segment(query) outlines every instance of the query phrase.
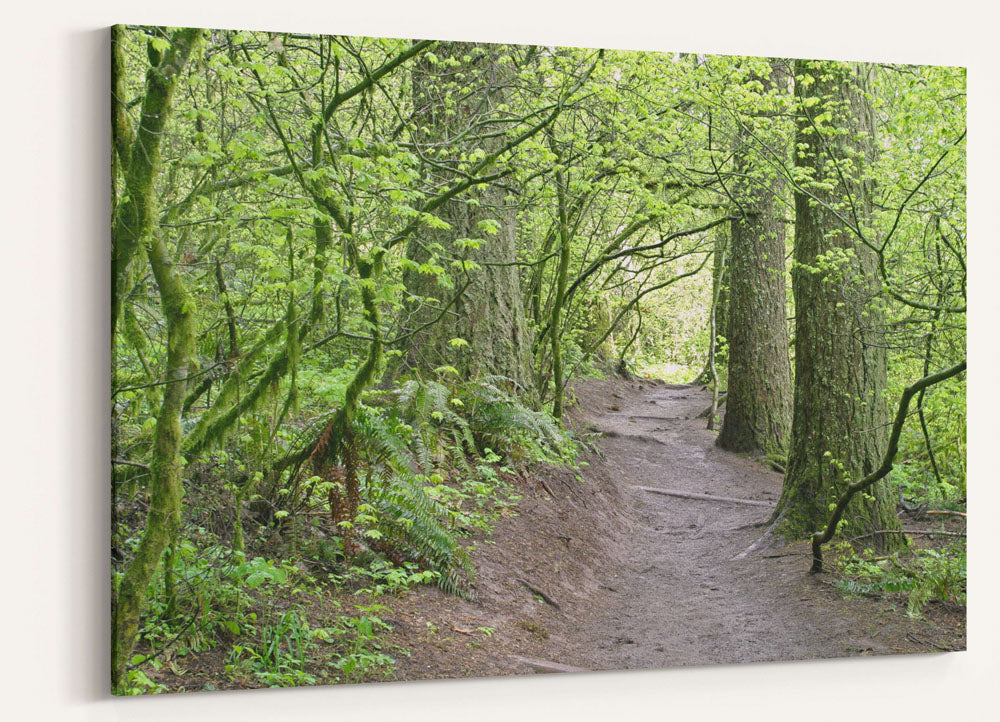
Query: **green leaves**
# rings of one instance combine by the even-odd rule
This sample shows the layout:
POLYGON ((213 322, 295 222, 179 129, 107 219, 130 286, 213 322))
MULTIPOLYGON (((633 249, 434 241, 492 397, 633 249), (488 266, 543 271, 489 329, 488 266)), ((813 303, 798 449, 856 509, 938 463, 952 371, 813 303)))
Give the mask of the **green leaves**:
POLYGON ((160 36, 147 36, 149 43, 155 51, 161 54, 165 53, 169 49, 171 45, 168 39, 160 36))
POLYGON ((494 219, 483 219, 477 223, 477 227, 482 231, 488 235, 497 235, 501 228, 500 222, 494 219))
POLYGON ((232 572, 233 578, 241 581, 249 589, 254 590, 266 584, 272 584, 279 585, 284 583, 289 579, 287 570, 276 566, 274 561, 259 557, 255 558, 238 565, 232 572))

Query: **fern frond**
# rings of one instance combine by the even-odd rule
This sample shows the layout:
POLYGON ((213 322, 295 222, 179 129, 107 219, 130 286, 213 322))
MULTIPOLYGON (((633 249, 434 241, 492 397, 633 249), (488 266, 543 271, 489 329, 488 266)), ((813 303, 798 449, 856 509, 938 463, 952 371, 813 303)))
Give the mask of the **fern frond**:
POLYGON ((474 577, 474 569, 467 552, 452 536, 440 520, 448 515, 447 509, 427 496, 420 485, 407 479, 395 478, 393 482, 373 493, 370 503, 378 509, 381 529, 396 545, 408 551, 414 560, 439 574, 438 584, 444 591, 466 597, 468 587, 474 577))

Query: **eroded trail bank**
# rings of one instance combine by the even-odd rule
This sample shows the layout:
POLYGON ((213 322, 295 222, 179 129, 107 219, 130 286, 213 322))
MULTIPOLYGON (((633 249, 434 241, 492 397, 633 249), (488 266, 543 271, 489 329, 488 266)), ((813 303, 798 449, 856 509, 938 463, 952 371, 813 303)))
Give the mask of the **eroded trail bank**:
POLYGON ((965 648, 964 614, 928 607, 923 620, 908 619, 883 600, 841 598, 829 575, 810 576, 808 551, 803 543, 758 556, 733 559, 761 534, 754 524, 766 520, 780 492, 782 477, 754 460, 718 449, 703 417, 711 396, 697 387, 613 380, 578 383, 573 422, 581 433, 591 432, 600 454, 591 454, 580 476, 560 471, 527 480, 519 516, 501 524, 493 541, 474 552, 480 567, 477 601, 471 603, 431 594, 405 599, 395 620, 414 655, 400 666, 399 678, 529 673, 540 669, 524 661, 525 657, 592 670, 623 669, 937 651, 965 648), (482 625, 496 630, 490 637, 472 642, 466 632, 482 625), (444 630, 428 636, 429 627, 444 630))

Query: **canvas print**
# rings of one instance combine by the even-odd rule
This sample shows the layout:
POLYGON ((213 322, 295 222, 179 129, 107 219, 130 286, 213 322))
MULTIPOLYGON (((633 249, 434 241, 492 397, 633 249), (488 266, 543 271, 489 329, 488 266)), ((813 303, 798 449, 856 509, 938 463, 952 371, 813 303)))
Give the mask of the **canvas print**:
POLYGON ((144 26, 111 28, 112 690, 132 694, 650 668, 960 650, 965 648, 966 77, 961 67, 144 26))

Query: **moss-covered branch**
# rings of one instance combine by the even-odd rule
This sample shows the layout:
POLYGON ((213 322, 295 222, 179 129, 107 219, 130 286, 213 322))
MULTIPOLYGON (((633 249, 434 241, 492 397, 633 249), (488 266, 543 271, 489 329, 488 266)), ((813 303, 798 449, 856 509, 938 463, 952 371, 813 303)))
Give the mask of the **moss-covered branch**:
MULTIPOLYGON (((116 105, 112 117, 113 145, 119 158, 123 162, 125 198, 116 210, 112 225, 112 283, 111 330, 114 335, 126 284, 128 268, 138 246, 152 231, 155 214, 154 182, 159 173, 162 140, 177 79, 201 38, 201 29, 180 28, 171 35, 170 46, 159 63, 150 67, 146 76, 146 89, 142 104, 139 125, 130 148, 126 149, 126 143, 131 134, 123 109, 116 105)), ((113 50, 113 68, 122 58, 113 50)), ((120 30, 116 29, 113 40, 117 39, 120 30)))
POLYGON ((563 374, 560 335, 561 317, 566 291, 571 239, 568 223, 566 203, 566 186, 562 171, 558 170, 556 174, 557 203, 558 207, 559 262, 556 273, 556 286, 550 320, 552 361, 554 392, 553 407, 552 413, 554 418, 561 420, 563 409, 563 374))
POLYGON ((906 388, 902 393, 891 431, 886 451, 879 468, 855 483, 850 484, 841 496, 823 530, 815 533, 812 538, 812 547, 813 563, 810 571, 815 574, 823 570, 822 545, 830 541, 835 533, 842 516, 849 503, 856 494, 872 486, 891 472, 898 447, 898 443, 912 398, 929 387, 957 375, 966 369, 968 363, 964 360, 958 364, 923 378, 906 388))

